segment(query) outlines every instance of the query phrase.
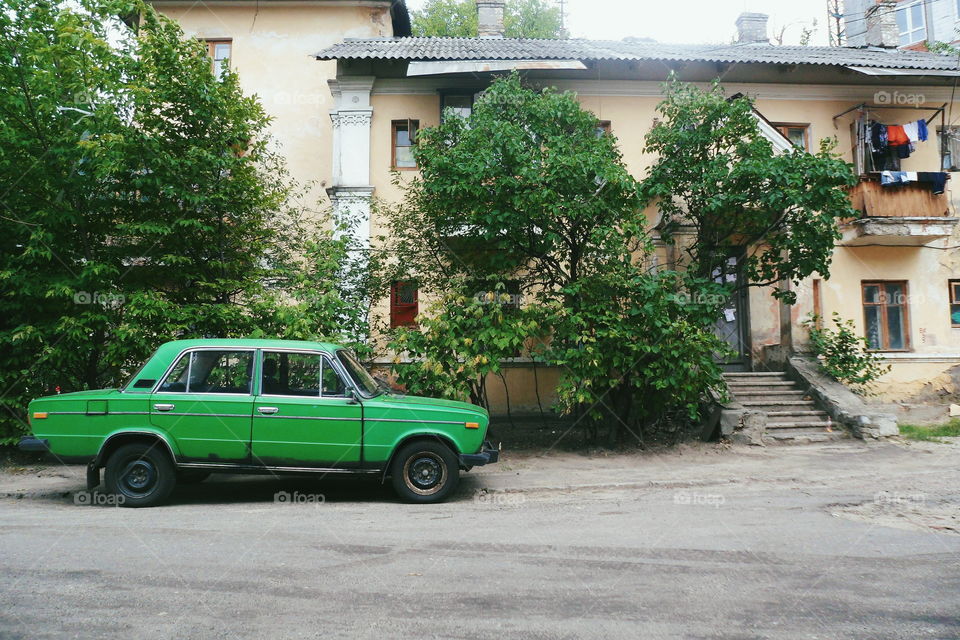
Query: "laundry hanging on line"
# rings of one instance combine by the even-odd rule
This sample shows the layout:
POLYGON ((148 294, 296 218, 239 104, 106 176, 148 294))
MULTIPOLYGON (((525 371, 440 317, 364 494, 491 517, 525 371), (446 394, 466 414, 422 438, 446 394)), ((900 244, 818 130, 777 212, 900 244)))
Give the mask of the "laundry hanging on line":
POLYGON ((914 151, 917 142, 926 141, 928 137, 928 129, 925 119, 921 119, 902 125, 887 125, 874 121, 869 122, 869 140, 875 170, 882 171, 886 170, 895 171, 900 170, 899 160, 906 158, 914 151))
POLYGON ((946 182, 949 177, 947 173, 943 172, 917 172, 895 171, 881 171, 881 185, 887 187, 894 185, 915 182, 929 184, 931 185, 931 190, 933 194, 944 194, 946 182))

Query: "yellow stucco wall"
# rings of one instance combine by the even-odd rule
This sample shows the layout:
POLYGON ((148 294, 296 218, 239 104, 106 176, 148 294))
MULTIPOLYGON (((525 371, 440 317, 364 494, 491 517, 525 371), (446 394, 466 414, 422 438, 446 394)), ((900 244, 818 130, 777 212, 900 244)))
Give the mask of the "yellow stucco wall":
POLYGON ((388 7, 382 6, 354 6, 326 3, 271 5, 267 3, 239 6, 220 6, 209 3, 191 3, 187 6, 155 3, 156 9, 178 22, 188 36, 204 39, 232 38, 231 68, 237 72, 244 91, 258 96, 268 114, 273 117, 271 131, 287 161, 292 176, 302 184, 313 183, 307 202, 311 208, 322 210, 330 206, 323 189, 330 184, 332 170, 332 130, 329 112, 334 105, 327 81, 336 77, 336 61, 316 61, 311 55, 348 37, 376 37, 393 35, 388 7))

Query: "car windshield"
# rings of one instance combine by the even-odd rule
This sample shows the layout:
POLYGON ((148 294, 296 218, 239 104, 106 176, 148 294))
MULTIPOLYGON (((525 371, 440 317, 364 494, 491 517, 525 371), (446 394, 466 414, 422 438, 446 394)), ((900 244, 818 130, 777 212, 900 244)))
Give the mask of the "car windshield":
POLYGON ((361 392, 368 396, 378 395, 382 390, 375 380, 356 359, 352 354, 345 350, 341 350, 337 352, 337 357, 361 392))

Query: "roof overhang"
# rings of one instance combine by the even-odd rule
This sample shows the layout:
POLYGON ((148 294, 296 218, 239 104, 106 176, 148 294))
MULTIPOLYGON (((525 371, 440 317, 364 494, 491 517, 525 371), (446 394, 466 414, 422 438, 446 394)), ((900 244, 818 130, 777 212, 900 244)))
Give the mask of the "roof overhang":
POLYGON ((448 61, 410 61, 407 70, 407 76, 423 76, 462 73, 475 73, 520 70, 584 70, 588 67, 580 60, 452 60, 448 61))
POLYGON ((862 74, 873 76, 935 76, 960 77, 960 69, 956 70, 944 70, 936 69, 930 70, 914 69, 853 66, 846 66, 847 69, 855 71, 862 74))

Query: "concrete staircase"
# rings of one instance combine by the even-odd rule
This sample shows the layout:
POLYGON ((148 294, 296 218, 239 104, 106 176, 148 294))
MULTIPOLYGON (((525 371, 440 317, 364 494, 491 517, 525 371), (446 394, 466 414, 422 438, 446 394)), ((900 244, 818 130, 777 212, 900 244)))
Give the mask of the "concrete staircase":
POLYGON ((730 372, 724 374, 731 396, 746 409, 765 412, 767 416, 765 437, 778 441, 793 442, 827 441, 846 437, 843 429, 832 424, 830 416, 824 411, 820 410, 801 385, 787 378, 784 372, 730 372))

